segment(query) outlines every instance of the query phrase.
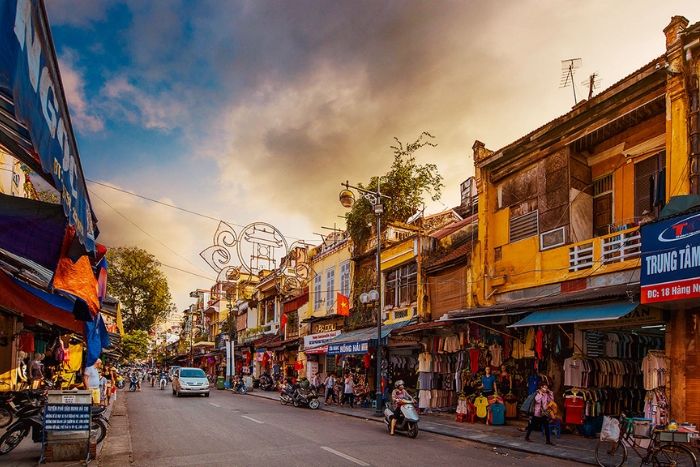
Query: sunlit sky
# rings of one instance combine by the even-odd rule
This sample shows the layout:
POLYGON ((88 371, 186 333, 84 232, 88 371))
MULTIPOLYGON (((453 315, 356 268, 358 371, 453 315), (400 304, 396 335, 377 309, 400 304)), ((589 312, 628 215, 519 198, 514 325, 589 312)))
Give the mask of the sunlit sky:
POLYGON ((239 229, 255 221, 273 224, 290 242, 302 238, 317 245, 329 227, 345 228, 337 196, 342 182, 359 183, 386 172, 392 163, 394 138, 410 144, 425 130, 434 135, 437 148, 422 148, 417 154, 418 163, 435 163, 445 180, 442 201, 426 206, 428 215, 459 204, 459 184, 473 174, 472 144, 478 139, 495 151, 572 109, 575 89, 559 87, 563 59, 582 58, 574 80, 578 100, 588 94, 582 83, 596 72, 603 90, 665 52, 664 29, 675 14, 686 17, 692 24, 700 21, 700 0, 479 1, 361 1, 79 0, 46 0, 46 6, 93 208, 99 218, 100 242, 110 247, 138 246, 159 259, 179 311, 193 302, 189 291, 210 288, 217 274, 198 255, 211 244, 220 219, 239 229))

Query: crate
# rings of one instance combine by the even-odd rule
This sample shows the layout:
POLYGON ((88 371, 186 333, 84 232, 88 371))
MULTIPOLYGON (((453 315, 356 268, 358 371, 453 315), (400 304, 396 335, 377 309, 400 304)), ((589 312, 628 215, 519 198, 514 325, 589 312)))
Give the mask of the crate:
POLYGON ((637 418, 633 420, 633 436, 636 438, 651 438, 653 435, 653 425, 651 419, 645 419, 637 418))
POLYGON ((659 441, 682 443, 690 443, 692 438, 698 437, 698 432, 682 431, 677 431, 673 432, 669 431, 660 431, 659 434, 659 441))

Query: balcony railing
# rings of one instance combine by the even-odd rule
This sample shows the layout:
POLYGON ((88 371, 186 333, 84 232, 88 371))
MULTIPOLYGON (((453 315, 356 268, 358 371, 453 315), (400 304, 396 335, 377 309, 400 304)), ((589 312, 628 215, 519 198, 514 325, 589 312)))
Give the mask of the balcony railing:
POLYGON ((603 265, 626 261, 639 258, 641 255, 641 235, 638 227, 633 228, 602 236, 569 247, 569 271, 574 272, 591 268, 598 262, 603 265))

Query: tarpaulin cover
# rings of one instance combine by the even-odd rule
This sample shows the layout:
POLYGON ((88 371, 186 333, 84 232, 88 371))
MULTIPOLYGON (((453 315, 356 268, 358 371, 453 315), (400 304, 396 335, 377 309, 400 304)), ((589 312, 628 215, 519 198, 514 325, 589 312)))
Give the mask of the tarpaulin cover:
POLYGON ((30 260, 52 271, 56 269, 60 255, 67 224, 62 206, 19 197, 0 194, 0 248, 16 255, 30 260))
POLYGON ((86 366, 91 366, 97 361, 103 348, 109 347, 112 345, 104 322, 100 313, 94 318, 96 319, 84 323, 85 329, 84 335, 87 349, 86 366))
MULTIPOLYGON (((85 302, 90 312, 90 317, 85 320, 90 320, 98 314, 100 310, 100 303, 98 297, 98 283, 93 272, 89 257, 84 255, 74 259, 65 255, 71 245, 74 233, 74 229, 70 226, 67 230, 63 246, 63 251, 53 279, 53 285, 55 289, 68 293, 80 300, 85 302)), ((84 317, 75 316, 80 320, 84 317)))
POLYGON ((0 271, 0 305, 10 310, 34 317, 80 334, 84 333, 83 322, 76 320, 71 312, 74 306, 73 302, 67 298, 45 292, 13 279, 0 271))

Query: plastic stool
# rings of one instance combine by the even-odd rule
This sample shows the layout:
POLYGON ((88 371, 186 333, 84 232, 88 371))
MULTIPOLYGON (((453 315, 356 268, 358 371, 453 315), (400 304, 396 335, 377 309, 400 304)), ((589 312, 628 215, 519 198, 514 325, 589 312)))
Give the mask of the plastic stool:
MULTIPOLYGON (((561 423, 559 419, 553 419, 555 420, 550 420, 546 428, 549 430, 549 434, 550 438, 551 438, 553 434, 553 430, 557 430, 557 438, 561 438, 561 423)), ((542 435, 544 438, 545 434, 545 427, 543 424, 542 429, 542 435)))

